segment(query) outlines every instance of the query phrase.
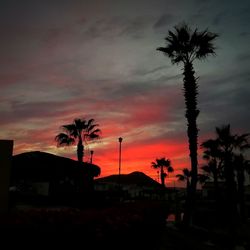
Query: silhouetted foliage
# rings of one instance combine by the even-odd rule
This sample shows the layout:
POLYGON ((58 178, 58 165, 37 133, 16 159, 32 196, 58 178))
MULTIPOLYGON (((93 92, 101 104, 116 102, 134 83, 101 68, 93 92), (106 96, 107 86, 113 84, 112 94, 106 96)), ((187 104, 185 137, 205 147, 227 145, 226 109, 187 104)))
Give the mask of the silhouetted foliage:
POLYGON ((190 187, 187 202, 190 204, 187 206, 187 210, 185 214, 185 221, 188 226, 191 222, 191 218, 192 208, 194 205, 195 194, 196 190, 198 169, 197 152, 198 130, 196 121, 199 113, 197 106, 197 99, 198 91, 197 78, 194 76, 195 72, 193 68, 193 62, 197 59, 205 59, 207 56, 215 54, 215 48, 213 44, 214 40, 218 35, 210 32, 207 30, 199 32, 196 28, 193 32, 187 24, 184 23, 174 27, 174 31, 169 31, 167 37, 165 38, 166 42, 166 47, 162 47, 156 48, 170 58, 172 63, 175 64, 183 63, 184 67, 183 75, 184 89, 184 95, 186 107, 187 129, 192 173, 190 187))
POLYGON ((231 133, 230 124, 219 127, 216 127, 216 138, 207 140, 201 144, 202 148, 205 149, 203 158, 207 160, 208 164, 201 169, 213 175, 216 199, 219 199, 218 194, 220 194, 218 187, 218 178, 225 181, 226 189, 227 211, 228 217, 232 227, 234 227, 237 222, 237 218, 241 217, 243 222, 245 218, 244 190, 245 174, 248 173, 250 164, 249 160, 245 159, 244 152, 250 147, 249 138, 250 134, 243 134, 239 135, 231 133), (237 203, 238 203, 240 210, 238 215, 237 203))
MULTIPOLYGON (((186 182, 186 186, 187 190, 188 191, 190 187, 191 178, 192 174, 190 170, 188 168, 184 168, 183 170, 182 168, 182 174, 177 174, 176 177, 178 181, 184 181, 186 182)), ((198 174, 198 182, 202 184, 206 182, 208 179, 208 177, 206 175, 202 174, 198 174)))
POLYGON ((185 169, 182 169, 183 174, 177 174, 176 176, 178 181, 186 181, 186 186, 187 190, 188 190, 190 186, 191 172, 188 168, 183 168, 185 169))
POLYGON ((165 158, 166 157, 162 157, 164 158, 156 159, 156 161, 151 163, 151 167, 155 169, 160 169, 160 173, 161 183, 164 188, 165 186, 165 178, 167 177, 167 173, 163 170, 166 169, 167 172, 170 173, 174 171, 173 167, 171 166, 171 162, 170 160, 165 158))
POLYGON ((86 143, 89 141, 96 140, 100 138, 100 136, 101 130, 97 128, 100 124, 95 124, 95 120, 93 119, 88 120, 80 119, 75 119, 73 123, 71 124, 63 125, 62 128, 65 132, 63 133, 59 133, 55 138, 56 141, 58 146, 69 146, 75 144, 77 141, 77 157, 79 162, 83 162, 84 152, 84 143, 86 143))

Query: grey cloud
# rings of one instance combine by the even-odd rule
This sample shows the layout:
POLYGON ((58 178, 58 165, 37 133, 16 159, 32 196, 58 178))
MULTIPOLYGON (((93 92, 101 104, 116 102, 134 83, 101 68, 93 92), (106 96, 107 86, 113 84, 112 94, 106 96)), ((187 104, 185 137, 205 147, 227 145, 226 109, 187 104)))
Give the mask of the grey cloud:
POLYGON ((139 18, 136 18, 127 23, 127 25, 126 25, 121 33, 121 35, 128 35, 134 38, 143 38, 145 34, 145 31, 149 25, 149 20, 146 19, 148 18, 137 17, 139 18))
POLYGON ((218 13, 214 18, 212 21, 212 23, 215 27, 216 26, 220 25, 223 19, 223 17, 224 19, 226 14, 223 10, 222 12, 218 13))
POLYGON ((164 14, 154 23, 153 28, 156 29, 168 26, 169 25, 173 22, 174 18, 172 14, 167 13, 165 14, 164 14))
POLYGON ((236 60, 243 63, 249 61, 250 59, 250 53, 246 53, 242 54, 239 54, 236 58, 236 60))
POLYGON ((167 67, 165 66, 158 66, 160 67, 150 68, 152 69, 141 68, 141 67, 137 69, 136 68, 133 72, 134 75, 143 75, 147 74, 146 75, 158 72, 164 70, 166 70, 167 67))
POLYGON ((130 18, 118 17, 104 18, 97 20, 93 23, 85 30, 84 35, 91 38, 106 37, 130 36, 134 38, 142 38, 144 35, 145 30, 149 27, 150 22, 150 18, 144 17, 140 16, 142 17, 130 18))
POLYGON ((32 118, 53 117, 62 114, 67 109, 67 105, 63 102, 30 102, 26 102, 24 103, 20 101, 9 101, 10 111, 6 111, 0 110, 1 121, 2 125, 11 124, 15 123, 16 121, 20 122, 20 121, 24 122, 24 121, 29 119, 32 118))
POLYGON ((250 32, 242 32, 238 34, 240 35, 238 36, 245 37, 249 37, 250 36, 250 32))
POLYGON ((240 128, 248 132, 250 125, 250 121, 248 113, 250 109, 250 104, 249 99, 250 93, 250 89, 248 84, 250 80, 250 76, 249 72, 231 75, 214 80, 205 81, 200 85, 199 107, 201 111, 201 125, 203 132, 211 132, 215 127, 220 125, 229 123, 238 128, 240 128))

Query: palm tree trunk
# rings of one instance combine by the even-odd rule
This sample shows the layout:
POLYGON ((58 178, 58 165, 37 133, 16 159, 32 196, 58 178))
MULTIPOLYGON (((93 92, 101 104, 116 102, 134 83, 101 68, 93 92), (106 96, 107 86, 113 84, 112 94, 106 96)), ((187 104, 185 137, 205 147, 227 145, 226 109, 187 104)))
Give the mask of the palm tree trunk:
POLYGON ((238 187, 238 194, 240 214, 241 222, 245 222, 246 221, 246 217, 245 200, 245 196, 244 179, 244 170, 242 169, 238 169, 237 173, 238 187))
POLYGON ((226 185, 227 209, 228 207, 227 213, 230 231, 231 231, 232 235, 235 233, 236 226, 238 221, 237 202, 236 184, 234 179, 235 177, 234 172, 232 159, 231 152, 226 151, 225 154, 225 173, 226 185))
POLYGON ((217 204, 218 202, 218 200, 220 196, 219 192, 218 181, 218 177, 217 170, 214 170, 213 173, 214 184, 215 198, 217 204))
POLYGON ((161 181, 162 186, 165 187, 165 176, 164 175, 163 168, 161 165, 160 169, 161 181))
POLYGON ((83 162, 84 151, 84 147, 81 139, 81 137, 78 142, 77 149, 77 157, 79 162, 83 162))
POLYGON ((184 85, 184 93, 186 108, 187 128, 187 132, 189 144, 190 157, 191 161, 191 180, 190 187, 188 190, 186 211, 184 217, 184 222, 187 226, 191 225, 193 215, 192 215, 194 207, 197 182, 197 167, 198 163, 197 156, 198 132, 197 124, 196 122, 199 112, 197 108, 197 97, 198 93, 197 88, 197 80, 194 76, 193 66, 191 62, 187 62, 184 66, 184 73, 183 71, 184 79, 183 78, 184 85))

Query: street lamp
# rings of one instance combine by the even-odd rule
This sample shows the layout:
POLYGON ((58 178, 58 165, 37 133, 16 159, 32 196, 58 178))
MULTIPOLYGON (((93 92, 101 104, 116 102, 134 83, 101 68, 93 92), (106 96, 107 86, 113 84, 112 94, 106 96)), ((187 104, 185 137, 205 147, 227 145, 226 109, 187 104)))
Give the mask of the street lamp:
POLYGON ((123 138, 121 137, 118 138, 119 144, 119 177, 121 173, 121 145, 123 138))

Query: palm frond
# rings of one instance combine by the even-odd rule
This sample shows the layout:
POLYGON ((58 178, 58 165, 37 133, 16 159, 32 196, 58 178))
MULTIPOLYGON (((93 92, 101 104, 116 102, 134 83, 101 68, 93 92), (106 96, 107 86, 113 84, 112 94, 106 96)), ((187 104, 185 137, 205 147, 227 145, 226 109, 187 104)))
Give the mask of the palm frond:
POLYGON ((68 136, 67 134, 63 133, 59 133, 55 138, 56 143, 57 141, 57 146, 64 146, 64 145, 66 146, 74 144, 75 142, 74 138, 68 136))
POLYGON ((181 171, 183 171, 183 174, 187 177, 191 177, 191 171, 187 168, 185 168, 181 171))
POLYGON ((151 163, 151 167, 155 169, 159 168, 161 167, 157 164, 159 163, 153 162, 151 163))
POLYGON ((83 119, 77 118, 74 120, 74 124, 76 128, 79 132, 80 133, 82 133, 80 132, 86 128, 86 121, 83 119))
POLYGON ((202 174, 198 174, 198 182, 202 184, 203 184, 208 180, 210 179, 209 176, 202 174))
POLYGON ((212 33, 207 30, 200 32, 196 29, 193 31, 186 23, 182 23, 174 27, 174 31, 169 31, 167 37, 165 38, 166 42, 166 47, 160 47, 156 49, 160 51, 170 58, 172 63, 175 64, 182 62, 184 63, 191 62, 195 59, 202 59, 206 58, 209 54, 215 54, 215 47, 212 42, 219 36, 214 33, 212 33))
POLYGON ((185 181, 186 179, 184 175, 178 174, 177 173, 176 178, 178 178, 178 181, 185 181))
POLYGON ((75 124, 66 124, 68 125, 63 125, 62 127, 65 132, 71 136, 75 138, 77 138, 78 134, 78 132, 76 128, 75 124))
POLYGON ((207 173, 211 174, 211 172, 212 172, 210 167, 208 166, 210 165, 205 165, 201 167, 202 170, 207 173))
POLYGON ((174 172, 174 168, 171 166, 170 165, 167 169, 168 172, 170 173, 174 172))

